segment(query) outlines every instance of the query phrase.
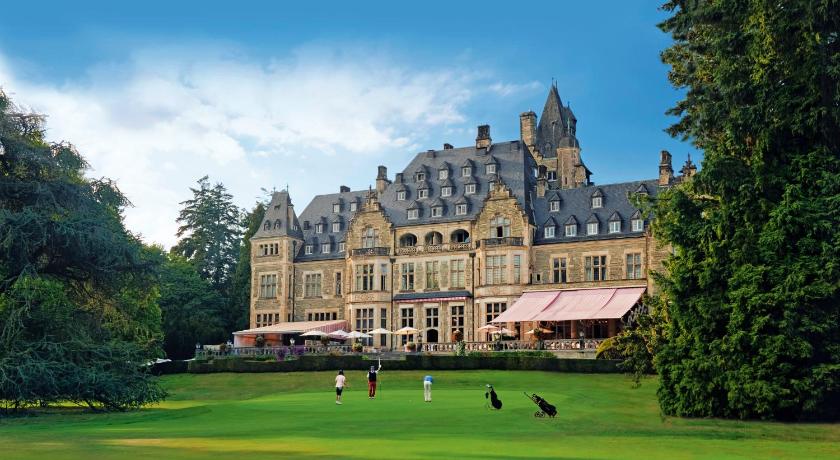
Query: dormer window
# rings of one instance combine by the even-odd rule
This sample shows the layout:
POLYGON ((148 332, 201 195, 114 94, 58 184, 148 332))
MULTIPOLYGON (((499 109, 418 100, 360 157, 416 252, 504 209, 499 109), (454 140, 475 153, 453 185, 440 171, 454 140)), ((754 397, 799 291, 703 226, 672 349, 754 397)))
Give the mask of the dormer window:
POLYGON ((434 206, 436 207, 432 207, 432 217, 441 217, 443 214, 443 207, 441 206, 434 206))
POLYGON ((486 167, 486 174, 496 174, 497 169, 496 164, 487 164, 486 167))
POLYGON ((333 213, 340 213, 341 209, 341 205, 339 203, 335 203, 334 205, 333 203, 333 213))
POLYGON ((274 229, 280 229, 282 225, 281 221, 280 219, 276 219, 274 222, 274 229))
POLYGON ((455 214, 458 215, 466 215, 467 211, 467 205, 465 204, 457 204, 455 207, 455 214))
POLYGON ((621 229, 621 222, 620 220, 616 220, 614 221, 610 221, 609 224, 609 233, 620 233, 621 229))
POLYGON ((306 255, 310 255, 313 253, 313 249, 314 249, 312 244, 307 244, 305 247, 305 253, 306 255))
POLYGON ((549 202, 550 208, 550 212, 558 212, 560 209, 560 201, 558 200, 553 200, 549 202))
POLYGON ((604 199, 600 196, 593 196, 592 198, 592 202, 591 207, 594 209, 602 208, 603 200, 604 199))
POLYGON ((345 252, 346 248, 346 243, 344 242, 339 242, 338 245, 338 252, 345 252))
POLYGON ((555 236, 555 228, 552 224, 552 226, 546 226, 544 229, 544 237, 547 238, 554 238, 555 236))
POLYGON ((438 176, 439 180, 444 180, 448 178, 448 173, 449 171, 445 169, 440 169, 438 172, 438 176))
POLYGON ((419 215, 419 210, 417 209, 411 209, 407 211, 407 219, 410 220, 414 220, 418 219, 419 215))
POLYGON ((323 233, 323 224, 319 223, 315 225, 315 232, 316 234, 320 234, 323 233))
POLYGON ((351 202, 350 205, 350 210, 351 212, 355 212, 357 209, 357 203, 355 202, 351 202))
POLYGON ((589 222, 591 223, 587 223, 587 234, 590 235, 594 235, 598 234, 599 230, 599 223, 595 222, 589 222))
POLYGON ((270 230, 271 228, 271 222, 269 221, 265 221, 264 226, 264 230, 270 230))
POLYGON ((418 192, 418 198, 421 199, 428 198, 428 189, 419 189, 418 192))
POLYGON ((565 236, 568 237, 575 237, 577 234, 577 225, 575 224, 569 224, 565 225, 565 236))
POLYGON ((400 201, 404 201, 406 198, 406 192, 404 191, 398 191, 397 194, 397 200, 400 201))
POLYGON ((635 218, 631 220, 631 230, 634 232, 642 232, 644 229, 644 223, 642 219, 640 218, 635 218))
POLYGON ((321 246, 321 251, 323 254, 327 254, 330 253, 331 246, 330 243, 323 243, 321 246))
POLYGON ((461 168, 461 173, 462 177, 469 177, 472 173, 472 168, 468 166, 465 166, 461 168))
POLYGON ((558 180, 557 179, 557 172, 553 170, 547 172, 547 180, 551 182, 558 180))
POLYGON ((297 223, 295 222, 292 227, 293 227, 293 231, 298 231, 299 229, 299 227, 297 223))
POLYGON ((474 184, 467 184, 465 187, 465 192, 463 192, 467 195, 474 194, 476 193, 476 185, 474 184))
POLYGON ((421 182, 425 180, 426 178, 425 173, 421 172, 418 172, 416 175, 416 180, 417 182, 421 182))
POLYGON ((448 197, 452 195, 452 187, 450 186, 446 186, 441 188, 441 196, 444 197, 448 197))
POLYGON ((335 233, 340 232, 341 228, 341 223, 339 222, 334 222, 332 225, 332 232, 335 233))

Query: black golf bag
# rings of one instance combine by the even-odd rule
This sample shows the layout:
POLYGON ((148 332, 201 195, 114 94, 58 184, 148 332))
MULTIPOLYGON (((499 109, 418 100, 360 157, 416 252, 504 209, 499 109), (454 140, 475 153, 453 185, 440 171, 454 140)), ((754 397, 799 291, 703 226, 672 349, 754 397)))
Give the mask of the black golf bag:
POLYGON ((551 418, 555 417, 557 413, 557 410, 555 406, 549 403, 544 399, 536 394, 529 395, 525 392, 525 396, 532 400, 540 409, 540 411, 535 412, 534 416, 539 418, 547 416, 551 418))
POLYGON ((485 399, 489 398, 491 404, 494 409, 499 410, 502 408, 502 402, 498 397, 492 385, 487 385, 488 390, 485 394, 485 399))

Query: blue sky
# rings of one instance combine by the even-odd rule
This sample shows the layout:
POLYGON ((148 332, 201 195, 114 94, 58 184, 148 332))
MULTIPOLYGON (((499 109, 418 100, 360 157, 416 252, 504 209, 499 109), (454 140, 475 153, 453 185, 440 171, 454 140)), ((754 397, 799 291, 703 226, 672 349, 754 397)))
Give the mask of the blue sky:
POLYGON ((564 101, 570 103, 577 117, 582 154, 597 184, 656 177, 659 150, 671 150, 678 169, 688 152, 698 157, 691 144, 670 138, 663 130, 674 120, 664 114, 681 96, 667 81, 667 70, 658 55, 671 41, 655 27, 665 16, 657 2, 381 2, 358 4, 347 2, 145 2, 20 2, 4 5, 0 31, 0 86, 21 105, 48 114, 49 138, 74 142, 92 165, 91 176, 114 177, 135 205, 127 211, 127 225, 150 241, 173 245, 178 203, 189 196, 188 187, 204 174, 227 185, 241 206, 250 206, 264 189, 289 187, 298 211, 316 194, 336 192, 340 183, 359 190, 373 183, 379 163, 388 166, 392 178, 416 153, 448 142, 458 146, 474 143, 476 125, 489 123, 494 141, 518 139, 518 114, 529 109, 540 112, 553 77, 564 101))

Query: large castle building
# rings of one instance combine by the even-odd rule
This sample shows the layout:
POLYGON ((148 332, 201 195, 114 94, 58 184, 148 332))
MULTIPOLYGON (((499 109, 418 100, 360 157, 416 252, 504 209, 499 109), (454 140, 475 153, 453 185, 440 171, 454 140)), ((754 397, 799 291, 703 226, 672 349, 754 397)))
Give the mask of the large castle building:
POLYGON ((409 341, 452 342, 455 331, 463 332, 465 341, 489 340, 485 326, 498 319, 522 340, 527 329, 550 324, 557 338, 608 337, 619 331, 642 292, 654 290, 650 272, 659 269, 668 250, 654 243, 649 227, 651 219, 639 203, 661 189, 693 175, 696 170, 689 159, 680 177, 674 177, 670 153, 661 152, 658 178, 613 184, 593 185, 590 170, 585 166, 576 134, 577 120, 569 106, 563 106, 555 85, 551 86, 541 117, 530 111, 520 115, 520 140, 492 142, 489 125, 478 126, 475 145, 460 147, 444 144, 443 149, 421 152, 391 180, 384 165, 379 167, 374 189, 353 191, 341 185, 337 193, 316 196, 298 215, 286 190, 274 193, 259 231, 251 239, 252 288, 250 310, 251 332, 300 329, 276 327, 306 321, 311 327, 332 320, 364 333, 380 327, 392 331, 408 326, 420 330, 414 335, 374 335, 374 346, 389 346, 409 341))

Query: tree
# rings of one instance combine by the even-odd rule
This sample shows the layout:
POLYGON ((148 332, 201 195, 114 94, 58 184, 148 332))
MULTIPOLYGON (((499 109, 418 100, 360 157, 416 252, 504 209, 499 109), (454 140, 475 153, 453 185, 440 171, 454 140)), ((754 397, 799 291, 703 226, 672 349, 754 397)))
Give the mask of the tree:
POLYGON ((662 56, 671 67, 669 78, 675 86, 686 90, 685 97, 669 112, 680 119, 669 130, 672 135, 692 140, 705 153, 701 170, 693 180, 659 194, 654 232, 676 250, 660 283, 669 303, 668 339, 655 359, 661 379, 659 401, 665 414, 743 418, 810 419, 837 419, 840 408, 840 198, 840 4, 828 1, 752 2, 670 1, 663 7, 673 15, 659 26, 676 41, 662 56))
POLYGON ((249 323, 251 287, 251 246, 250 239, 258 230, 263 221, 267 204, 263 202, 258 202, 252 211, 244 215, 242 227, 246 229, 241 241, 239 249, 239 257, 234 276, 231 297, 231 311, 235 316, 235 329, 243 329, 248 327, 249 323))
POLYGON ((165 395, 144 365, 160 353, 160 320, 152 261, 146 258, 140 241, 123 226, 122 210, 130 203, 109 179, 89 179, 83 176, 88 165, 72 145, 47 143, 43 136, 43 116, 20 112, 0 91, 0 401, 10 409, 65 400, 103 409, 125 409, 160 400, 165 395))

